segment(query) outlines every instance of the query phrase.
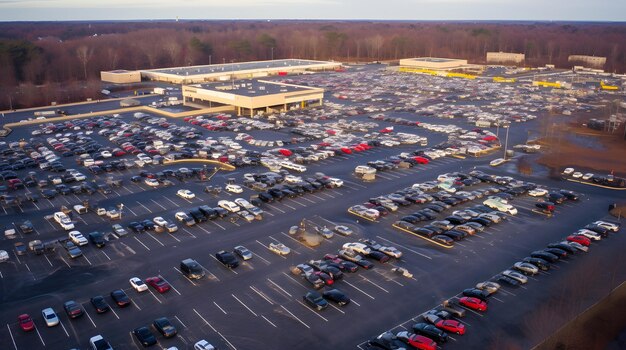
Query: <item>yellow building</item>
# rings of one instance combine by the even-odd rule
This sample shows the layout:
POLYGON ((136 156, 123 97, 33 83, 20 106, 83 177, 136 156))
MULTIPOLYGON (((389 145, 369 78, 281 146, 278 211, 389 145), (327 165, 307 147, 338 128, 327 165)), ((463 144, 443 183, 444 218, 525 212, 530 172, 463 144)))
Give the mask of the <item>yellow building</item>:
POLYGON ((232 80, 234 81, 197 84, 183 86, 182 92, 185 105, 204 108, 229 107, 239 116, 244 115, 252 116, 260 112, 267 113, 274 111, 285 111, 295 108, 301 108, 312 106, 321 105, 324 97, 324 89, 262 80, 232 80))

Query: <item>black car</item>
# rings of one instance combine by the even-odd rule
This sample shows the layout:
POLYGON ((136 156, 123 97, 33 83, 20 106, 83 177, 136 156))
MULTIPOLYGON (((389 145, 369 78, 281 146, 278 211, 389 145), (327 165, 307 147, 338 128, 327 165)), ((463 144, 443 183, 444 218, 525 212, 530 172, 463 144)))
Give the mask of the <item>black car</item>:
POLYGON ((119 307, 126 307, 130 305, 131 304, 131 300, 130 299, 124 291, 120 289, 111 292, 110 295, 111 297, 119 307))
POLYGON ((452 215, 447 217, 443 220, 446 220, 455 225, 458 225, 463 224, 467 222, 467 220, 459 216, 456 215, 452 215))
POLYGON ((466 233, 456 230, 449 230, 445 232, 442 235, 452 238, 455 241, 459 241, 465 237, 466 233))
POLYGON ((551 243, 546 246, 549 248, 557 248, 561 250, 565 251, 570 254, 575 254, 577 250, 568 244, 560 242, 554 242, 556 243, 551 243))
POLYGON ((476 217, 471 219, 465 224, 469 224, 473 222, 479 224, 484 227, 487 227, 491 225, 492 223, 492 221, 481 217, 476 217))
POLYGON ((569 200, 571 200, 575 201, 579 200, 579 194, 575 192, 567 190, 560 190, 559 193, 569 200))
POLYGON ((145 347, 151 346, 157 344, 157 342, 156 338, 147 326, 143 326, 133 330, 133 333, 139 342, 145 347))
POLYGON ((313 308, 319 311, 324 309, 328 307, 328 303, 322 296, 322 295, 315 291, 308 291, 303 297, 304 302, 313 308))
POLYGON ((428 224, 430 225, 426 225, 422 227, 424 228, 432 231, 436 234, 442 234, 445 230, 439 227, 432 225, 428 224))
POLYGON ((99 248, 105 247, 106 243, 106 242, 104 238, 104 234, 96 231, 97 232, 92 232, 88 234, 88 237, 91 242, 99 248))
POLYGON ((476 230, 474 231, 480 232, 484 231, 484 226, 480 224, 477 222, 469 221, 471 222, 466 222, 464 225, 471 227, 474 229, 476 230))
POLYGON ((425 237, 431 238, 437 234, 437 233, 432 230, 422 227, 418 227, 414 229, 413 228, 412 232, 425 237))
POLYGON ((391 259, 387 255, 383 253, 378 251, 373 250, 368 254, 366 254, 366 257, 373 259, 381 263, 385 263, 391 259))
POLYGON ((551 263, 555 263, 559 260, 558 256, 545 251, 535 251, 530 254, 531 257, 535 258, 539 258, 547 261, 551 263))
POLYGON ((415 228, 415 226, 409 222, 400 220, 395 222, 394 225, 398 227, 406 230, 413 231, 415 228))
POLYGON ((341 291, 337 289, 332 289, 326 291, 322 294, 325 299, 332 301, 336 303, 340 306, 344 306, 349 304, 350 303, 350 299, 346 294, 341 291))
POLYGON ((561 259, 566 258, 568 255, 567 251, 563 250, 559 248, 552 248, 548 247, 548 248, 543 249, 543 251, 558 256, 560 260, 561 259))
POLYGON ((152 221, 148 219, 141 221, 141 225, 143 225, 144 229, 147 230, 155 230, 156 226, 156 224, 152 221))
POLYGON ((437 212, 431 210, 427 208, 420 210, 416 213, 418 213, 426 217, 427 220, 433 220, 437 218, 437 212))
POLYGON ((549 192, 547 196, 547 200, 556 204, 561 204, 565 201, 566 197, 562 194, 555 192, 549 192))
POLYGON ((434 241, 447 246, 451 246, 454 244, 454 240, 453 239, 449 237, 444 235, 439 234, 432 237, 433 242, 434 241))
POLYGON ((261 192, 258 194, 258 198, 262 201, 266 203, 270 203, 274 201, 274 197, 270 194, 266 192, 261 192))
POLYGON ((104 313, 108 311, 109 311, 110 307, 106 302, 103 296, 95 296, 90 299, 91 303, 94 307, 96 309, 97 313, 104 313))
POLYGON ((235 256, 235 255, 230 252, 228 252, 223 250, 218 252, 215 255, 218 261, 219 261, 226 266, 232 269, 233 269, 239 266, 239 261, 235 256))
POLYGON ((145 230, 144 226, 141 223, 137 222, 131 222, 128 224, 128 228, 132 230, 133 232, 138 233, 144 232, 145 230))
POLYGON ((400 340, 394 335, 390 332, 385 332, 374 338, 368 341, 368 345, 378 348, 386 350, 405 350, 410 346, 406 344, 400 340))
POLYGON ((173 337, 177 335, 177 331, 173 324, 165 317, 162 317, 155 320, 154 320, 153 324, 154 326, 165 338, 169 338, 173 337))
POLYGON ((488 291, 475 288, 468 288, 470 289, 465 289, 462 294, 464 295, 464 296, 477 298, 483 301, 487 301, 487 297, 491 294, 488 291))
POLYGON ((530 263, 538 267, 541 271, 546 271, 550 269, 550 263, 547 261, 543 259, 535 257, 527 257, 522 260, 524 262, 530 263))
POLYGON ((413 332, 420 335, 425 336, 439 343, 443 343, 448 341, 448 337, 447 333, 443 331, 432 325, 425 323, 417 323, 412 326, 413 332))
POLYGON ((77 318, 83 315, 84 312, 82 306, 76 302, 72 300, 71 300, 64 303, 64 308, 68 316, 72 319, 77 318))
POLYGON ((609 230, 606 228, 602 226, 595 224, 589 224, 584 227, 584 228, 595 232, 601 235, 602 238, 604 238, 608 237, 609 233, 609 230))
POLYGON ((434 204, 431 203, 424 207, 426 208, 434 211, 438 213, 439 213, 445 210, 445 208, 438 205, 434 204))

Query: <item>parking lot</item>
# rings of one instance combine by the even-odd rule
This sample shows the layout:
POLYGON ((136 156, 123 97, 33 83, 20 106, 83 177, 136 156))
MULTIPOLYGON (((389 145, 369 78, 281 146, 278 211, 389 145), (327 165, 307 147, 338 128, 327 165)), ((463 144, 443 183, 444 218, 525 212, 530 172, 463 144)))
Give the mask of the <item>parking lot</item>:
MULTIPOLYGON (((201 136, 182 140, 187 144, 166 154, 187 152, 185 148, 196 140, 212 140, 228 151, 214 157, 234 156, 226 160, 243 162, 232 171, 222 170, 212 173, 213 165, 205 167, 203 163, 153 164, 101 171, 76 162, 76 155, 59 158, 60 166, 81 172, 87 179, 69 184, 103 184, 113 177, 122 183, 90 194, 83 191, 30 201, 26 197, 54 187, 26 187, 8 191, 8 195, 22 198, 17 205, 3 200, 0 212, 5 229, 16 228, 16 238, 0 240, 0 249, 8 251, 10 260, 0 264, 0 285, 3 290, 0 341, 4 349, 87 348, 90 337, 100 334, 116 348, 142 348, 131 331, 165 315, 179 331, 177 337, 165 338, 152 329, 161 347, 191 348, 199 339, 205 339, 220 349, 258 349, 367 348, 367 340, 387 330, 410 330, 425 312, 512 265, 532 251, 563 238, 591 221, 607 218, 606 207, 620 199, 620 193, 549 178, 541 170, 529 176, 520 175, 513 163, 491 168, 488 162, 501 156, 502 150, 480 157, 455 157, 448 155, 423 164, 377 172, 375 181, 365 181, 354 173, 355 167, 426 147, 413 144, 383 145, 357 150, 355 145, 369 139, 363 136, 394 125, 394 133, 409 132, 428 139, 429 147, 447 141, 446 133, 382 120, 367 131, 345 133, 355 138, 352 145, 337 145, 333 156, 303 162, 306 172, 288 171, 304 180, 318 173, 344 181, 342 186, 330 186, 258 203, 263 218, 249 221, 234 212, 189 226, 174 219, 176 213, 204 206, 216 208, 221 200, 254 199, 261 193, 244 184, 249 175, 269 171, 261 163, 244 164, 245 158, 229 140, 216 140, 223 136, 234 139, 243 131, 256 139, 288 141, 300 136, 283 127, 276 130, 213 130, 191 120, 174 119, 162 130, 180 129, 182 135, 191 132, 201 136), (374 222, 362 219, 348 212, 346 208, 418 183, 435 180, 439 174, 476 171, 519 179, 549 188, 572 190, 580 194, 580 200, 560 203, 551 217, 533 212, 538 198, 522 195, 510 201, 519 211, 502 222, 454 243, 453 249, 444 249, 391 226, 396 220, 420 208, 420 204, 404 207, 374 222), (337 254, 344 244, 366 238, 398 249, 404 254, 385 263, 372 260, 374 267, 344 274, 344 278, 321 290, 338 288, 350 297, 350 305, 342 306, 332 303, 324 310, 316 311, 301 298, 313 287, 303 277, 290 271, 296 265, 323 258, 325 254, 337 254), (69 234, 51 217, 63 207, 69 209, 74 227, 84 235, 97 231, 104 233, 106 245, 100 248, 91 243, 80 247, 82 255, 72 259, 62 245, 69 234), (317 227, 344 225, 354 231, 349 237, 337 234, 312 247, 293 237, 288 230, 304 220, 317 227), (132 232, 128 224, 161 217, 178 225, 177 232, 132 232), (218 262, 215 253, 244 245, 253 255, 233 270, 218 262), (160 276, 172 289, 162 294, 152 287, 140 294, 131 287, 128 279, 160 276), (36 240, 53 243, 55 249, 37 255, 30 251, 18 256, 13 243, 36 240), (187 278, 180 270, 180 262, 188 257, 197 260, 206 276, 198 281, 187 278), (157 173, 186 167, 197 172, 189 176, 166 176, 153 187, 146 181, 157 173), (69 299, 83 305, 84 317, 69 319, 62 306, 69 299), (130 307, 117 308, 108 293, 122 288, 131 299, 130 307), (51 306, 60 318, 59 326, 47 327, 39 312, 51 306), (17 321, 18 314, 29 313, 35 322, 34 332, 23 332, 17 321), (98 315, 89 298, 102 294, 112 309, 98 315), (273 243, 282 243, 292 250, 288 255, 279 255, 267 248, 273 243), (117 219, 97 214, 96 208, 117 208, 121 218, 117 219), (18 225, 30 219, 35 231, 23 234, 18 225), (88 201, 91 209, 80 215, 72 207, 88 201), (224 190, 230 182, 242 186, 241 194, 224 190), (129 232, 125 235, 114 234, 112 224, 119 224, 129 232), (176 194, 180 189, 188 189, 196 196, 187 199, 176 194), (400 266, 414 275, 409 278, 391 271, 400 266), (220 187, 222 191, 205 192, 205 186, 220 187), (350 146, 351 152, 338 150, 350 146)), ((625 239, 620 231, 607 239, 593 243, 589 253, 577 255, 530 279, 527 285, 503 288, 490 299, 488 313, 469 312, 461 321, 468 328, 464 336, 451 335, 451 341, 439 347, 461 349, 496 345, 504 334, 527 349, 541 340, 524 316, 546 303, 543 296, 551 296, 581 271, 587 273, 589 261, 603 267, 618 255, 625 239)), ((154 124, 129 114, 112 119, 118 128, 145 130, 135 142, 161 140, 170 136, 146 130, 154 124)), ((44 144, 47 137, 72 139, 78 132, 112 151, 124 143, 99 134, 100 126, 87 135, 84 129, 71 129, 39 136, 44 144)), ((537 122, 532 120, 511 127, 509 144, 523 143, 537 122)), ((32 132, 40 127, 30 126, 16 129, 6 140, 7 144, 23 138, 34 144, 32 132)), ((283 160, 273 147, 241 143, 245 149, 283 160)), ((13 170, 21 180, 34 170, 38 180, 57 175, 51 171, 30 168, 13 170)), ((282 147, 296 151, 324 141, 307 137, 282 147)), ((600 289, 594 289, 579 302, 589 306, 601 296, 600 289)), ((478 199, 443 211, 440 218, 483 201, 478 199)), ((596 283, 605 285, 625 279, 621 270, 596 283)), ((323 123, 313 110, 301 117, 307 123, 323 123)), ((434 123, 473 128, 462 121, 429 120, 434 123)), ((113 159, 137 159, 130 150, 123 156, 102 159, 106 165, 113 159)), ((377 111, 350 118, 364 124, 377 111)), ((426 120, 430 118, 399 112, 398 117, 426 120)), ((345 75, 315 75, 329 80, 346 79, 345 75)), ((306 150, 290 157, 311 157, 316 150, 306 150)), ((556 331, 565 320, 558 320, 545 327, 556 331)), ((343 93, 343 87, 337 87, 332 93, 343 93)), ((384 134, 371 140, 388 140, 384 134)), ((216 115, 209 120, 222 121, 216 115)), ((332 97, 333 104, 342 99, 332 97)))

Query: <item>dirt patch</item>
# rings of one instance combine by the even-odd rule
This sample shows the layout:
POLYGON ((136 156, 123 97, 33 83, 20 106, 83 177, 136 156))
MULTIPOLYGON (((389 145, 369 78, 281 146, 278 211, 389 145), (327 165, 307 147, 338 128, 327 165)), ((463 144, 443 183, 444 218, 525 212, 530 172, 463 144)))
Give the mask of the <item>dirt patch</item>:
POLYGON ((582 127, 579 122, 569 123, 561 122, 552 126, 537 141, 545 149, 545 153, 537 159, 538 163, 549 168, 555 173, 560 172, 563 168, 570 167, 583 171, 593 171, 607 174, 612 173, 617 176, 626 176, 626 144, 623 127, 614 133, 610 134, 582 127), (589 137, 602 147, 590 147, 582 145, 571 138, 572 135, 589 137))
POLYGON ((534 348, 536 350, 575 350, 579 349, 592 350, 601 350, 606 348, 626 327, 626 313, 622 311, 626 309, 626 282, 624 282, 601 301, 589 308, 547 339, 541 344, 534 348))

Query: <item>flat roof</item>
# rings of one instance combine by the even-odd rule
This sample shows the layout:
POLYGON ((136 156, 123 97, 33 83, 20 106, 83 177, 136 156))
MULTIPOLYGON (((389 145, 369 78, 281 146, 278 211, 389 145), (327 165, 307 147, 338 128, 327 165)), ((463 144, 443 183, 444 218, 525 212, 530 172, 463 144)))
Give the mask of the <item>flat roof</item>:
POLYGON ((413 58, 409 60, 428 62, 434 62, 438 63, 447 62, 459 61, 460 59, 441 58, 429 57, 422 57, 418 58, 413 58))
POLYGON ((164 68, 144 71, 182 76, 187 76, 202 75, 216 73, 229 73, 246 70, 256 70, 268 68, 281 68, 304 67, 328 63, 332 62, 296 59, 283 59, 279 60, 275 60, 248 62, 230 63, 183 67, 164 68))
POLYGON ((191 85, 205 90, 216 91, 243 96, 249 96, 272 95, 290 92, 307 91, 313 90, 313 88, 288 84, 284 84, 279 82, 274 82, 254 80, 237 80, 233 82, 229 81, 224 81, 212 83, 193 84, 191 85))

